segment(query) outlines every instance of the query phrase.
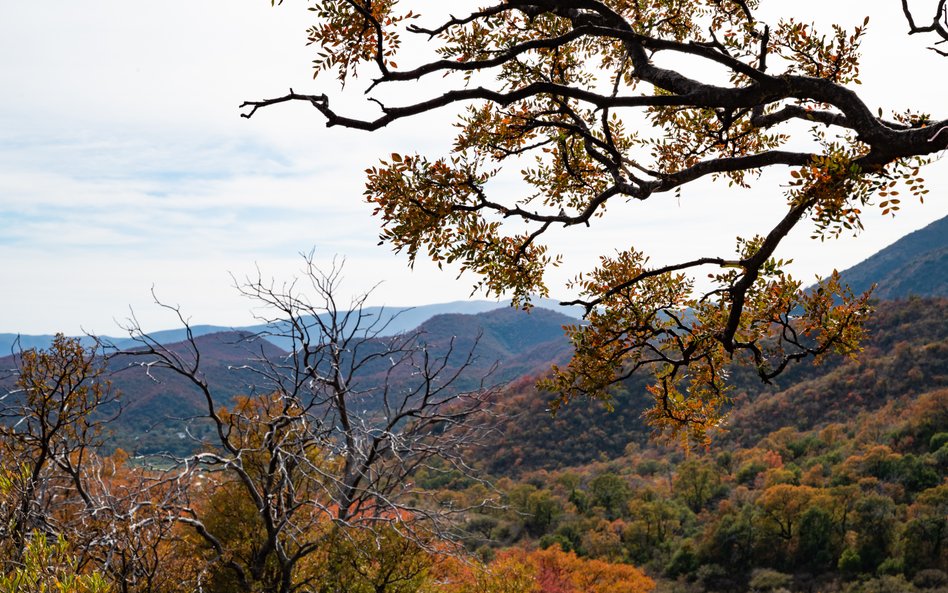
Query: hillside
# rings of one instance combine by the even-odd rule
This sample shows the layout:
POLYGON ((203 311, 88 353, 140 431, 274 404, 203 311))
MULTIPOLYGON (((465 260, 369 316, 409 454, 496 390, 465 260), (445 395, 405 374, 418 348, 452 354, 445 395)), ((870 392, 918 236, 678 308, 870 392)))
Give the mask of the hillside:
MULTIPOLYGON (((160 369, 145 369, 140 365, 148 360, 132 355, 120 355, 109 360, 113 388, 120 392, 122 409, 120 417, 109 426, 112 434, 109 445, 121 447, 132 453, 152 453, 162 451, 184 453, 192 451, 198 445, 185 433, 189 432, 196 438, 201 438, 208 428, 203 422, 193 419, 206 413, 206 404, 202 393, 186 379, 169 371, 160 369)), ((245 332, 220 332, 197 337, 194 342, 200 352, 202 373, 217 400, 227 403, 236 396, 251 394, 259 377, 243 367, 251 357, 278 358, 286 353, 266 341, 253 339, 253 335, 245 332)), ((168 345, 169 349, 188 361, 192 360, 192 351, 184 342, 168 345)))
POLYGON ((869 289, 874 284, 878 285, 873 296, 881 300, 899 299, 914 295, 944 297, 948 296, 948 216, 900 239, 857 265, 842 272, 842 279, 850 285, 854 292, 860 293, 869 289))
MULTIPOLYGON (((869 336, 863 353, 855 360, 832 357, 819 367, 805 362, 794 366, 771 387, 761 383, 754 372, 739 368, 734 375, 734 405, 725 432, 717 436, 719 447, 749 446, 767 434, 788 425, 797 430, 809 430, 828 423, 846 422, 860 413, 877 410, 896 397, 912 398, 920 393, 948 385, 948 299, 913 299, 880 303, 868 326, 869 336)), ((496 475, 515 475, 529 470, 562 468, 620 456, 629 443, 646 446, 652 433, 639 417, 650 403, 645 388, 649 377, 641 374, 630 379, 615 391, 611 412, 602 402, 578 399, 567 405, 553 418, 547 410, 553 395, 535 392, 533 379, 523 379, 513 384, 503 398, 512 417, 502 424, 496 441, 477 454, 487 470, 496 475)))
MULTIPOLYGON (((585 557, 643 567, 662 593, 817 591, 829 593, 943 593, 948 582, 948 298, 911 298, 880 303, 868 326, 870 336, 857 360, 834 358, 819 366, 800 363, 771 387, 761 385, 751 372, 735 373, 735 402, 726 427, 708 450, 683 451, 676 443, 652 443, 639 415, 646 405, 642 378, 627 382, 616 393, 611 414, 598 402, 574 401, 554 418, 543 410, 551 395, 535 392, 532 380, 521 379, 505 394, 508 407, 521 413, 502 424, 499 436, 476 454, 483 468, 495 477, 507 507, 470 517, 468 547, 486 556, 485 548, 544 548, 555 545, 585 557)), ((479 485, 454 484, 462 504, 483 495, 479 485)))
POLYGON ((563 331, 563 325, 575 323, 574 319, 557 312, 542 308, 534 308, 528 313, 508 307, 474 315, 451 314, 434 317, 417 328, 423 342, 436 347, 440 351, 446 349, 453 338, 456 352, 465 353, 472 349, 477 341, 475 368, 484 369, 497 365, 496 380, 504 382, 547 368, 552 363, 565 360, 569 353, 570 347, 563 331))
MULTIPOLYGON (((754 444, 718 446, 685 454, 677 447, 630 446, 621 454, 562 469, 529 472, 496 480, 507 506, 470 516, 468 547, 485 555, 484 548, 559 546, 589 558, 641 567, 658 583, 656 593, 790 592, 859 593, 943 593, 948 582, 948 488, 945 478, 948 462, 948 389, 942 388, 893 397, 879 408, 854 414, 848 421, 805 430, 787 426, 766 432, 754 444)), ((455 496, 463 504, 476 500, 484 491, 476 483, 455 496)))
POLYGON ((879 409, 895 398, 913 398, 924 392, 948 386, 948 298, 921 299, 914 298, 901 301, 880 302, 867 327, 870 333, 863 352, 855 359, 832 358, 821 366, 799 365, 773 387, 765 388, 744 382, 739 388, 728 424, 727 442, 748 446, 766 434, 785 426, 791 426, 798 430, 809 430, 828 423, 851 421, 857 414, 879 409))

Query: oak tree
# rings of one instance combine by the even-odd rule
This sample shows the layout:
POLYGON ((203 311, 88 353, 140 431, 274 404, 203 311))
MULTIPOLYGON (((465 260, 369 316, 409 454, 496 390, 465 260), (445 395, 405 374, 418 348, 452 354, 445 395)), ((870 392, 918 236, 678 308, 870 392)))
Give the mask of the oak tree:
MULTIPOLYGON (((634 245, 602 258, 596 269, 579 270, 571 287, 578 295, 571 303, 585 307, 587 323, 568 328, 576 356, 543 385, 562 394, 563 403, 579 393, 608 398, 609 387, 640 368, 654 372, 652 424, 660 429, 682 430, 701 441, 719 421, 728 396, 726 376, 732 362, 751 364, 766 382, 797 360, 857 352, 869 297, 852 295, 835 274, 810 291, 786 273, 774 252, 790 232, 809 219, 821 241, 861 228, 860 213, 872 204, 894 214, 904 193, 921 200, 927 192, 919 169, 948 146, 948 120, 910 111, 874 111, 858 93, 860 48, 869 19, 850 30, 834 24, 828 32, 788 17, 770 23, 757 19, 758 0, 503 0, 468 10, 451 2, 455 16, 429 16, 433 8, 391 0, 315 0, 308 40, 315 49, 315 77, 325 85, 347 84, 364 75, 367 118, 327 93, 285 95, 243 104, 245 118, 278 103, 302 102, 310 105, 332 126, 372 131, 443 108, 459 112, 453 146, 445 155, 397 154, 368 169, 365 195, 382 223, 381 239, 414 261, 421 256, 477 274, 477 287, 527 307, 532 294, 548 295, 545 272, 563 260, 547 241, 564 228, 596 225, 609 208, 628 201, 652 202, 708 177, 747 188, 768 168, 786 170, 784 211, 776 225, 738 240, 735 254, 708 253, 687 261, 656 266, 634 245), (395 104, 383 102, 385 89, 405 87, 412 99, 395 104), (511 195, 509 172, 520 172, 521 189, 511 195)), ((942 33, 944 1, 930 29, 906 10, 913 31, 942 33)))

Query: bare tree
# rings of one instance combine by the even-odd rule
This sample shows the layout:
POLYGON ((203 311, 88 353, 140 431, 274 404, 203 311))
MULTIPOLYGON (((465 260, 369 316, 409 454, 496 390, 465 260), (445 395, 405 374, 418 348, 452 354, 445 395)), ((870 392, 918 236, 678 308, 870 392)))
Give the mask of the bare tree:
POLYGON ((202 581, 211 588, 289 592, 307 589, 318 577, 317 559, 329 541, 350 529, 377 534, 379 541, 395 533, 420 546, 452 540, 450 517, 466 509, 444 507, 415 489, 410 476, 420 468, 468 470, 461 454, 485 432, 492 392, 482 381, 477 389, 458 391, 456 381, 471 369, 474 352, 432 352, 419 334, 383 335, 389 320, 365 310, 366 294, 340 305, 337 299, 343 266, 335 264, 324 274, 309 257, 302 278, 280 286, 257 277, 239 285, 241 292, 263 307, 269 330, 243 338, 249 354, 245 368, 257 377, 251 395, 236 398, 230 393, 218 393, 201 371, 201 352, 179 308, 167 306, 188 329, 187 350, 167 348, 142 331, 134 319, 127 329, 141 347, 124 353, 136 357, 149 373, 170 372, 187 379, 203 396, 206 408, 202 418, 212 424, 214 437, 203 443, 203 452, 177 461, 178 472, 193 484, 200 482, 205 503, 184 504, 175 510, 179 521, 190 526, 217 561, 202 581), (265 338, 290 347, 282 358, 264 357, 258 341, 265 338))

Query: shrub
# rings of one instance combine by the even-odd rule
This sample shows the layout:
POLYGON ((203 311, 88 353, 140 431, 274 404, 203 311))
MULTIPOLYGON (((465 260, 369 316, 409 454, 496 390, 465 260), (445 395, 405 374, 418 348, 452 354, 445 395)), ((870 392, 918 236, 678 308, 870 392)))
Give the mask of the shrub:
POLYGON ((25 549, 19 565, 0 576, 0 593, 36 593, 42 591, 61 593, 109 593, 112 587, 100 573, 79 574, 76 559, 71 555, 67 542, 61 537, 54 542, 49 542, 44 534, 34 534, 25 549))
POLYGON ((793 576, 770 569, 763 568, 754 570, 748 584, 751 591, 756 592, 772 592, 789 587, 792 583, 792 577, 793 576))

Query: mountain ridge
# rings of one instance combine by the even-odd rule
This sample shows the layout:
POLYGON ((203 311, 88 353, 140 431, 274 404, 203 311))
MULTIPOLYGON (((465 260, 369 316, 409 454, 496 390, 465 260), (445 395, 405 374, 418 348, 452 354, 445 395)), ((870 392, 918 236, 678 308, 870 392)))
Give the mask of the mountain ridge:
MULTIPOLYGON (((366 306, 363 311, 366 315, 385 317, 381 322, 386 328, 378 336, 388 336, 414 330, 433 317, 444 314, 475 314, 510 308, 508 303, 482 300, 456 301, 415 306, 366 306)), ((52 344, 55 334, 36 334, 0 333, 0 356, 11 354, 17 345, 24 350, 32 348, 43 349, 52 344)), ((208 324, 199 324, 190 328, 195 337, 224 332, 241 332, 259 334, 267 330, 267 325, 261 324, 234 327, 208 324)), ((535 307, 555 311, 578 320, 582 314, 581 308, 560 305, 558 300, 546 298, 534 298, 535 307)), ((148 333, 161 343, 179 342, 187 338, 185 328, 173 328, 148 333)), ((102 339, 120 349, 135 347, 135 341, 127 337, 101 336, 102 339)), ((94 344, 94 339, 90 336, 76 336, 86 345, 94 344)), ((278 341, 277 345, 286 346, 278 341)))
POLYGON ((911 296, 934 297, 948 297, 948 215, 897 240, 861 262, 841 272, 840 277, 857 294, 864 292, 874 286, 873 297, 878 300, 894 300, 911 296))
MULTIPOLYGON (((463 378, 458 388, 473 388, 488 372, 492 383, 514 383, 504 396, 519 412, 532 414, 531 431, 537 439, 559 443, 555 453, 545 454, 555 466, 562 467, 577 459, 588 461, 588 456, 616 455, 629 440, 639 440, 647 431, 639 415, 649 402, 644 388, 649 378, 637 375, 620 388, 615 401, 617 412, 607 413, 600 402, 576 401, 554 419, 546 411, 552 395, 535 392, 532 379, 547 372, 551 364, 561 364, 568 360, 571 347, 561 328, 577 319, 542 307, 555 301, 538 299, 538 305, 529 313, 488 301, 462 301, 412 308, 366 308, 370 315, 392 314, 393 319, 381 336, 410 330, 435 353, 452 351, 459 358, 475 347, 479 350, 471 366, 472 376, 463 378), (584 427, 571 416, 589 420, 584 427)), ((165 383, 156 383, 143 372, 135 374, 136 360, 125 357, 112 361, 116 386, 127 394, 125 436, 116 440, 124 447, 146 452, 158 450, 181 430, 170 419, 198 415, 202 404, 187 387, 170 379, 165 383)), ((249 378, 232 371, 232 367, 242 367, 252 346, 255 355, 285 357, 289 346, 276 339, 263 340, 265 325, 232 328, 204 325, 192 327, 209 378, 224 402, 248 392, 249 378)), ((913 278, 922 264, 948 257, 948 216, 896 242, 841 274, 855 283, 858 291, 865 282, 893 283, 900 290, 876 292, 904 300, 920 282, 894 281, 895 276, 913 278)), ((934 370, 933 358, 945 353, 937 338, 948 333, 943 321, 932 320, 931 310, 948 312, 938 298, 883 307, 883 321, 897 330, 883 328, 884 336, 866 342, 876 359, 891 369, 893 362, 881 356, 884 349, 896 347, 904 334, 928 336, 925 343, 914 346, 927 365, 919 371, 936 384, 944 384, 945 378, 934 370), (917 326, 923 318, 929 326, 922 333, 917 326)), ((859 376, 866 386, 872 377, 841 362, 831 362, 818 372, 798 364, 777 380, 776 392, 742 379, 738 391, 751 394, 745 417, 766 417, 768 410, 780 410, 784 399, 783 390, 801 394, 797 412, 810 414, 825 401, 795 383, 821 381, 824 386, 840 393, 848 375, 859 376)), ((543 465, 512 434, 520 429, 516 421, 507 427, 510 432, 487 462, 492 467, 534 468, 543 465)), ((171 348, 182 348, 183 329, 150 334, 171 348)), ((933 286, 947 285, 948 265, 924 272, 933 286)), ((24 348, 43 345, 40 340, 25 335, 20 342, 24 348)), ((752 430, 734 436, 745 443, 760 435, 752 430)), ((368 369, 366 381, 384 376, 383 369, 368 369)), ((136 344, 125 338, 114 343, 122 349, 136 344)))

